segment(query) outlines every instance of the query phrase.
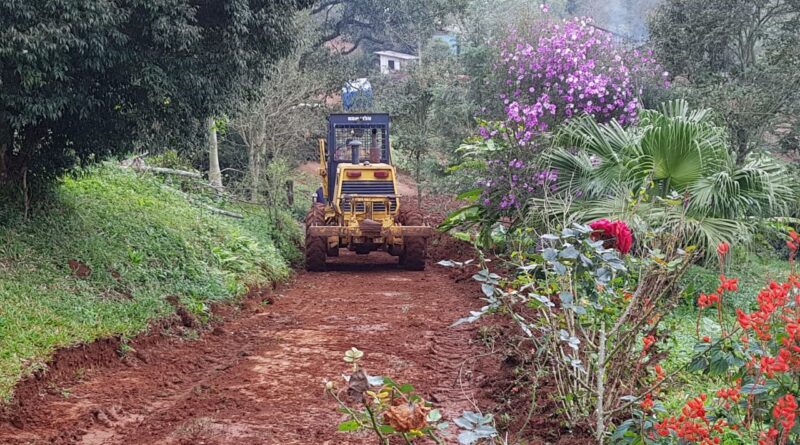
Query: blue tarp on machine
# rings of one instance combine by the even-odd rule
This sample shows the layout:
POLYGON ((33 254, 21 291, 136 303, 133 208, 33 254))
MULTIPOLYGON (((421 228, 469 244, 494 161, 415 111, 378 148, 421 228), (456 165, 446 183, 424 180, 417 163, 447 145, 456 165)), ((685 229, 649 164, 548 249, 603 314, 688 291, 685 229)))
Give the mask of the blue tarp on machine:
POLYGON ((342 100, 343 110, 347 111, 366 110, 372 106, 373 94, 370 82, 367 78, 360 78, 355 80, 347 82, 342 89, 342 100))

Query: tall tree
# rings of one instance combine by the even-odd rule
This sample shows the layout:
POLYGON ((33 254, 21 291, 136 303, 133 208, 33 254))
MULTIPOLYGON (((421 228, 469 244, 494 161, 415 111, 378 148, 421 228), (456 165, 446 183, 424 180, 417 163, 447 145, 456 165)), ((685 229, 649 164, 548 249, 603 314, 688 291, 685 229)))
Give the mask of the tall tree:
POLYGON ((212 116, 206 119, 206 125, 208 129, 209 170, 209 182, 211 186, 219 190, 223 188, 222 175, 219 162, 219 153, 217 131, 217 125, 216 121, 212 116))
POLYGON ((383 47, 388 46, 407 51, 419 53, 427 40, 436 30, 444 24, 447 17, 460 11, 468 4, 468 0, 430 0, 426 1, 408 0, 322 0, 312 11, 325 31, 318 44, 322 45, 343 37, 353 44, 342 52, 347 53, 354 51, 366 42, 383 47))
POLYGON ((467 137, 474 128, 473 117, 476 107, 470 100, 467 93, 467 80, 461 75, 462 69, 457 58, 449 54, 449 48, 442 44, 433 43, 423 52, 429 63, 413 66, 408 73, 394 73, 381 79, 376 89, 378 110, 389 112, 392 117, 393 147, 411 158, 411 164, 418 187, 418 202, 421 202, 422 189, 425 184, 422 175, 424 162, 430 158, 441 158, 445 160, 452 154, 463 138, 467 137))
POLYGON ((800 0, 666 0, 650 19, 651 39, 659 59, 678 80, 675 84, 678 92, 716 110, 724 119, 729 128, 738 163, 744 163, 749 153, 763 143, 764 135, 780 125, 793 120, 800 111, 800 91, 797 87, 800 77, 800 63, 797 27, 800 23, 800 0))
POLYGON ((268 196, 270 182, 285 181, 285 177, 269 178, 268 174, 281 173, 278 168, 270 168, 273 162, 289 164, 316 152, 308 149, 316 146, 315 136, 322 136, 325 131, 325 117, 330 99, 338 93, 346 80, 353 78, 357 69, 354 64, 359 58, 342 56, 325 48, 317 48, 316 44, 322 31, 307 10, 296 14, 297 41, 294 50, 275 64, 252 100, 244 102, 231 121, 232 137, 229 142, 242 144, 247 151, 246 168, 246 186, 251 200, 267 198, 267 202, 274 202, 274 197, 268 196), (302 64, 304 60, 314 62, 302 64))
POLYGON ((11 184, 32 176, 38 179, 48 178, 73 165, 130 149, 147 134, 147 143, 196 143, 202 135, 200 130, 208 117, 221 115, 252 93, 260 85, 272 62, 290 50, 293 38, 292 25, 294 10, 311 5, 311 0, 8 0, 0 4, 0 183, 11 184))
POLYGON ((308 143, 311 135, 324 135, 325 100, 332 91, 332 86, 325 77, 325 73, 310 70, 304 71, 299 68, 299 56, 295 55, 284 59, 277 63, 270 75, 270 80, 262 86, 258 99, 248 103, 238 115, 232 120, 231 125, 237 136, 244 145, 248 153, 247 168, 249 195, 252 200, 256 200, 260 194, 266 163, 279 160, 287 161, 298 158, 292 155, 299 147, 308 143))

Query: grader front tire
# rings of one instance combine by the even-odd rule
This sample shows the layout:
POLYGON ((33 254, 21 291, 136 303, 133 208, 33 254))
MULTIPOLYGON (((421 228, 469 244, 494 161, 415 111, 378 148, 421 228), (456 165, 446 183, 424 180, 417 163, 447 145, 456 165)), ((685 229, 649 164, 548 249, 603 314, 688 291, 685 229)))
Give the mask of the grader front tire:
POLYGON ((314 226, 325 226, 325 212, 324 205, 316 202, 309 211, 305 219, 306 226, 305 253, 306 270, 315 272, 320 271, 324 271, 326 266, 327 242, 326 238, 320 237, 310 236, 308 228, 314 226))
MULTIPOLYGON (((417 237, 404 237, 403 242, 404 248, 403 252, 400 256, 400 263, 405 269, 415 271, 421 271, 425 269, 426 243, 425 238, 417 237)), ((420 226, 424 225, 424 220, 421 211, 413 210, 401 210, 398 220, 403 226, 420 226)))

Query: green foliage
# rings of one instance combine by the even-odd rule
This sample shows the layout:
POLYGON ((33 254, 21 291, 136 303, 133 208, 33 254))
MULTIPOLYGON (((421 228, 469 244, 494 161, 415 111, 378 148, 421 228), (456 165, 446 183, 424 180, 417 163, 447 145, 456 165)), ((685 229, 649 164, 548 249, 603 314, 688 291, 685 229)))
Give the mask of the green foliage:
POLYGON ((407 51, 415 51, 441 26, 448 15, 463 9, 468 2, 464 0, 430 0, 422 2, 414 0, 323 0, 312 11, 319 19, 324 33, 319 44, 330 42, 342 36, 354 44, 353 49, 344 51, 348 53, 368 42, 381 48, 392 47, 407 51))
POLYGON ((800 74, 800 36, 797 31, 800 20, 800 4, 792 0, 667 0, 657 8, 650 21, 651 39, 659 60, 678 81, 675 93, 714 109, 727 124, 738 162, 743 164, 751 151, 767 143, 764 134, 780 126, 793 123, 792 116, 800 112, 800 93, 796 87, 800 74))
POLYGON ((175 150, 166 150, 166 151, 151 157, 146 158, 147 163, 156 167, 168 168, 191 171, 193 168, 191 162, 185 159, 175 150))
MULTIPOLYGON (((282 207, 271 208, 261 205, 243 204, 245 203, 231 204, 219 203, 220 207, 244 214, 246 219, 238 223, 250 233, 256 234, 261 239, 270 240, 289 264, 295 267, 303 263, 303 253, 302 249, 303 235, 298 221, 302 217, 282 207)), ((307 207, 308 201, 302 200, 307 207)), ((304 208, 303 217, 308 208, 304 208)))
MULTIPOLYGON (((669 347, 670 353, 662 363, 665 370, 669 374, 688 365, 695 356, 694 348, 697 343, 698 327, 700 336, 719 336, 719 324, 705 316, 698 326, 698 310, 695 303, 698 293, 711 291, 718 285, 719 271, 696 265, 690 268, 680 284, 684 302, 667 316, 663 323, 670 333, 669 347)), ((734 252, 736 259, 726 269, 726 275, 739 277, 739 290, 725 297, 723 314, 727 324, 732 324, 735 320, 732 314, 737 307, 747 311, 756 308, 755 295, 772 280, 777 280, 788 275, 791 269, 785 259, 770 257, 760 258, 748 251, 734 252)), ((701 393, 711 393, 724 386, 722 379, 713 376, 701 375, 684 371, 676 375, 668 391, 664 393, 663 400, 665 407, 671 410, 680 409, 690 395, 701 393)))
POLYGON ((401 165, 412 171, 418 184, 424 188, 433 188, 444 175, 444 168, 451 160, 459 143, 475 129, 472 113, 477 106, 469 98, 467 81, 461 74, 463 67, 457 58, 444 51, 437 51, 437 45, 433 44, 426 49, 425 63, 410 68, 407 76, 386 76, 376 83, 377 108, 393 115, 393 134, 392 143, 401 165))
MULTIPOLYGON (((663 380, 663 392, 655 385, 648 405, 642 405, 642 410, 634 409, 633 418, 620 426, 625 432, 618 437, 631 439, 617 443, 636 443, 646 437, 654 444, 673 444, 675 440, 696 443, 765 443, 765 437, 775 437, 775 443, 794 443, 798 430, 795 426, 797 383, 796 338, 797 315, 794 310, 799 288, 794 261, 797 248, 795 244, 787 264, 748 262, 740 266, 725 255, 720 255, 718 286, 713 294, 706 295, 716 284, 700 289, 695 327, 677 320, 679 338, 665 365, 678 371, 678 381, 663 380), (751 275, 739 286, 736 279, 727 278, 741 271, 751 275), (654 397, 665 398, 667 410, 659 403, 653 404, 654 397), (693 426, 699 426, 694 437, 687 437, 693 426), (691 387, 688 394, 683 383, 688 381, 691 387), (776 280, 772 272, 783 276, 776 280), (760 276, 753 278, 751 274, 761 272, 760 276), (681 412, 680 417, 670 415, 681 412)), ((690 321, 694 311, 684 307, 680 316, 690 321)), ((789 239, 797 241, 798 235, 791 231, 789 239)))
POLYGON ((293 35, 292 24, 294 9, 311 5, 311 0, 229 0, 210 2, 194 0, 138 0, 130 2, 86 1, 12 0, 0 4, 0 82, 0 175, 0 182, 53 178, 63 169, 143 145, 156 148, 166 143, 183 148, 197 143, 204 118, 231 110, 260 84, 272 62, 290 49, 293 35))
MULTIPOLYGON (((659 360, 660 348, 655 346, 662 314, 671 312, 678 301, 672 290, 693 260, 693 253, 675 249, 663 240, 648 240, 647 246, 664 245, 668 249, 649 248, 644 257, 622 256, 602 240, 594 239, 596 231, 588 226, 575 224, 562 230, 535 237, 531 234, 516 232, 513 236, 527 239, 528 246, 512 253, 510 260, 516 266, 516 273, 505 279, 485 269, 472 277, 480 283, 486 305, 455 323, 473 322, 489 312, 507 315, 521 330, 538 356, 532 371, 547 370, 553 377, 555 390, 552 396, 558 404, 560 413, 570 426, 585 425, 592 429, 599 443, 604 443, 606 427, 612 424, 612 412, 627 409, 644 391, 643 380, 648 377, 647 365, 659 360)), ((455 262, 445 261, 438 264, 451 267, 458 266, 455 262)))
POLYGON ((210 302, 230 300, 243 293, 246 285, 286 279, 290 270, 271 240, 272 229, 257 230, 257 218, 248 216, 241 221, 209 213, 163 185, 157 178, 143 177, 112 167, 103 167, 64 178, 52 197, 40 204, 31 221, 6 220, 0 228, 0 336, 3 340, 0 350, 0 397, 5 397, 20 376, 42 366, 49 354, 57 348, 110 335, 131 337, 145 330, 151 321, 169 315, 173 309, 165 300, 167 296, 178 296, 185 306, 202 320, 210 302), (70 269, 70 261, 80 262, 91 270, 88 276, 79 279, 70 269))
POLYGON ((564 126, 557 137, 559 147, 549 153, 547 161, 559 171, 559 188, 566 193, 581 192, 581 199, 573 201, 571 212, 584 221, 613 214, 634 217, 643 225, 654 230, 665 228, 682 233, 687 244, 713 246, 722 241, 734 242, 749 241, 753 230, 746 217, 782 216, 794 198, 792 187, 784 168, 771 158, 752 156, 742 165, 735 164, 735 156, 726 146, 723 129, 714 124, 709 110, 691 110, 684 101, 665 103, 660 110, 646 110, 641 113, 640 122, 634 127, 624 128, 615 123, 597 124, 589 117, 578 118, 564 126))

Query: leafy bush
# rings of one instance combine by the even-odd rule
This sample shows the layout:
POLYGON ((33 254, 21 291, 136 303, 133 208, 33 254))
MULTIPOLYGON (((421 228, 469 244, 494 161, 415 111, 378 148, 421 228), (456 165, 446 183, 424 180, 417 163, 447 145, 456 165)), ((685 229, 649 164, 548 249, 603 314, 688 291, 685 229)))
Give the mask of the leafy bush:
POLYGON ((151 157, 147 158, 148 163, 155 167, 169 168, 181 170, 193 171, 194 169, 191 162, 183 157, 175 150, 166 150, 164 152, 151 157))
POLYGON ((325 381, 325 392, 340 405, 340 411, 348 417, 338 425, 338 432, 372 431, 381 445, 389 445, 393 437, 403 438, 404 443, 409 444, 426 437, 440 444, 444 443, 438 435, 450 425, 446 422, 441 422, 442 417, 439 409, 433 409, 432 404, 416 394, 414 386, 407 384, 399 384, 389 377, 369 376, 361 366, 359 361, 365 356, 363 352, 354 347, 345 352, 344 361, 352 366, 351 374, 345 377, 346 384, 346 396, 341 396, 342 391, 336 391, 336 384, 331 381, 325 381))
MULTIPOLYGON (((795 443, 800 437, 800 429, 795 422, 798 409, 797 396, 800 392, 800 355, 800 316, 797 308, 800 301, 800 279, 794 267, 794 260, 800 244, 800 235, 793 231, 787 245, 791 251, 792 271, 787 279, 781 282, 772 281, 757 294, 757 309, 750 311, 737 308, 735 319, 722 315, 729 307, 723 304, 727 293, 737 289, 738 281, 721 275, 719 287, 712 293, 698 296, 698 307, 715 311, 720 329, 716 334, 699 336, 695 349, 696 353, 688 370, 718 377, 725 382, 712 396, 702 393, 692 398, 683 408, 680 415, 672 414, 653 402, 660 394, 658 385, 650 392, 639 410, 635 411, 633 418, 621 425, 614 436, 620 443, 634 443, 671 444, 676 442, 706 444, 777 444, 795 443)), ((724 259, 727 250, 720 249, 720 260, 724 259)))
MULTIPOLYGON (((449 438, 450 423, 443 420, 440 410, 433 408, 433 404, 417 394, 413 384, 399 384, 389 377, 370 376, 360 364, 364 356, 363 352, 354 347, 344 353, 344 361, 352 366, 351 375, 342 375, 347 383, 346 388, 337 391, 336 383, 325 380, 325 392, 337 402, 346 419, 339 424, 338 431, 345 432, 372 431, 381 445, 389 445, 394 437, 401 438, 407 445, 426 438, 440 445, 446 443, 443 438, 449 438)), ((457 438, 459 445, 474 445, 485 439, 490 440, 497 436, 493 416, 471 411, 464 411, 461 416, 454 419, 454 423, 461 431, 457 438)))
POLYGON ((461 157, 461 164, 450 168, 450 173, 454 176, 478 178, 472 183, 473 188, 461 194, 459 198, 468 200, 470 203, 448 216, 443 222, 440 229, 449 230, 459 226, 477 226, 480 234, 481 245, 488 247, 492 245, 491 232, 498 230, 498 222, 504 221, 509 227, 503 226, 503 230, 512 230, 520 223, 529 223, 524 217, 531 199, 546 197, 554 188, 558 173, 553 170, 540 168, 532 151, 527 147, 520 146, 513 142, 512 131, 500 125, 483 122, 484 128, 492 125, 491 138, 476 137, 466 140, 457 151, 461 157))
MULTIPOLYGON (((488 304, 457 323, 472 322, 489 312, 500 311, 510 315, 542 358, 537 364, 550 371, 556 390, 555 396, 568 425, 592 428, 599 444, 604 443, 612 420, 646 393, 645 382, 653 365, 658 363, 662 354, 657 344, 662 334, 658 326, 665 313, 678 304, 677 283, 693 259, 692 253, 676 248, 677 239, 666 236, 649 241, 649 245, 663 247, 649 249, 643 259, 619 256, 629 248, 629 231, 623 223, 616 221, 593 227, 576 224, 557 235, 545 234, 529 250, 514 252, 519 264, 517 275, 505 280, 485 269, 473 277, 479 281, 488 304)), ((453 266, 453 262, 441 262, 446 266, 453 266)))

